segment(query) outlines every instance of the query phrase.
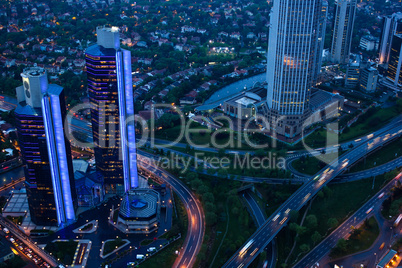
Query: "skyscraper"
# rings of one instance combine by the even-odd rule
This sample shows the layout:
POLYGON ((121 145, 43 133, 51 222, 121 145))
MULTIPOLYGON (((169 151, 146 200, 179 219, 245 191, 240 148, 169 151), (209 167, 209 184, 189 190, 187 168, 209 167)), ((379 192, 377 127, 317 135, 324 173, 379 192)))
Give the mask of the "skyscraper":
POLYGON ((64 134, 64 120, 66 112, 63 88, 57 85, 48 84, 47 73, 43 68, 26 68, 21 75, 23 80, 23 86, 17 87, 18 106, 15 111, 19 141, 23 158, 26 165, 25 172, 27 193, 31 218, 34 223, 40 225, 60 225, 75 219, 76 198, 70 145, 64 134))
POLYGON ((356 0, 335 0, 335 18, 333 32, 333 37, 331 49, 331 58, 333 62, 343 64, 347 64, 349 60, 349 56, 351 47, 354 22, 356 10, 356 0))
POLYGON ((137 164, 136 159, 134 113, 133 91, 131 65, 131 52, 120 48, 119 28, 115 27, 97 27, 97 43, 86 50, 86 64, 88 79, 88 91, 91 105, 92 127, 95 149, 95 160, 97 169, 104 177, 107 192, 118 193, 120 194, 138 186, 137 164))
POLYGON ((317 79, 320 68, 322 53, 322 45, 325 28, 325 17, 326 9, 323 5, 322 0, 278 0, 273 2, 273 11, 271 17, 271 27, 269 36, 267 73, 268 91, 267 98, 268 114, 268 118, 274 131, 278 134, 290 138, 292 138, 301 133, 303 123, 309 113, 309 104, 311 89, 317 79))
POLYGON ((388 67, 386 78, 391 81, 396 86, 402 86, 402 63, 401 59, 402 57, 402 34, 396 34, 393 38, 391 48, 388 67))
POLYGON ((382 32, 379 49, 379 64, 386 64, 388 63, 390 59, 391 47, 393 41, 394 35, 398 34, 402 34, 402 13, 398 12, 400 13, 394 13, 393 15, 389 16, 385 16, 383 19, 383 25, 382 32))

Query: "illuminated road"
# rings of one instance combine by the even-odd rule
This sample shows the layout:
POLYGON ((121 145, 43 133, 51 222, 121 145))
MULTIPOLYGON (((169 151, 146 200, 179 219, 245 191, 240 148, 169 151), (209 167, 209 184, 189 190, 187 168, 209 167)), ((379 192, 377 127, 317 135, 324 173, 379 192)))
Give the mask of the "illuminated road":
POLYGON ((179 180, 162 169, 153 165, 151 158, 154 159, 154 155, 141 151, 138 155, 138 164, 145 169, 166 182, 171 186, 181 199, 187 211, 188 219, 188 232, 184 243, 183 248, 175 262, 173 267, 183 268, 192 267, 194 264, 197 255, 200 249, 205 231, 205 218, 202 206, 198 200, 188 188, 179 180))
POLYGON ((18 184, 25 181, 25 177, 23 177, 11 182, 12 183, 8 183, 8 184, 1 187, 0 188, 0 194, 4 191, 8 190, 18 184))
POLYGON ((334 248, 339 240, 339 239, 344 238, 349 235, 351 231, 353 226, 358 226, 367 218, 372 216, 373 212, 365 213, 372 208, 377 207, 381 207, 383 200, 386 199, 384 194, 380 197, 381 193, 388 193, 394 186, 397 180, 400 180, 402 173, 400 173, 372 198, 361 207, 361 208, 345 221, 325 239, 311 251, 300 261, 293 268, 301 268, 310 267, 316 264, 334 248))
POLYGON ((13 224, 11 224, 5 219, 1 216, 0 217, 0 224, 8 228, 10 232, 25 244, 39 256, 45 261, 53 267, 58 267, 59 263, 51 256, 46 252, 40 248, 33 242, 32 242, 28 236, 27 236, 13 224))
POLYGON ((228 261, 224 267, 231 267, 236 268, 247 267, 272 240, 276 235, 287 223, 289 219, 289 215, 292 210, 299 210, 330 181, 344 171, 348 166, 357 161, 362 157, 372 151, 394 139, 400 136, 402 132, 402 125, 399 121, 391 124, 374 134, 370 134, 365 141, 350 151, 344 154, 330 164, 330 166, 322 170, 312 179, 307 182, 294 193, 252 236, 248 240, 228 261), (250 247, 244 247, 248 243, 250 247))

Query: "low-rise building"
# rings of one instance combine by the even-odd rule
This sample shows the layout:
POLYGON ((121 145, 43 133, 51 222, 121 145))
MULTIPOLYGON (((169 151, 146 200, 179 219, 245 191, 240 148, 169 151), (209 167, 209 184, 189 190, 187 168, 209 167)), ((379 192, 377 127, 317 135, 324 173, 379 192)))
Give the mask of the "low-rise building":
POLYGON ((377 87, 378 75, 378 71, 377 69, 372 67, 369 67, 362 70, 361 69, 360 80, 360 89, 361 89, 369 93, 371 93, 375 91, 377 87))
POLYGON ((365 35, 367 36, 363 36, 360 41, 359 47, 367 51, 377 50, 379 46, 379 39, 375 37, 370 35, 365 35))

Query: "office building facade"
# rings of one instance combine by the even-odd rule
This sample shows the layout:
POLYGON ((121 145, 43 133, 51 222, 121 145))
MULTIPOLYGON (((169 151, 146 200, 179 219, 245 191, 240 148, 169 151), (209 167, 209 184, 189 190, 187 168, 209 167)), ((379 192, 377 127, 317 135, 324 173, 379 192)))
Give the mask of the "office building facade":
POLYGON ((335 18, 333 30, 333 36, 331 48, 331 58, 334 63, 347 64, 349 60, 349 56, 351 47, 353 30, 356 10, 356 0, 335 0, 335 18))
POLYGON ((372 93, 376 91, 378 79, 378 71, 376 68, 372 67, 368 67, 361 70, 360 79, 360 89, 368 93, 372 93))
POLYGON ((398 12, 390 16, 385 16, 383 19, 383 25, 380 43, 379 48, 379 64, 388 64, 389 60, 390 60, 391 46, 393 42, 394 35, 398 34, 402 34, 402 13, 398 12))
POLYGON ((26 68, 22 74, 23 85, 17 88, 18 105, 15 111, 19 141, 23 158, 26 165, 25 172, 26 181, 25 182, 27 193, 31 219, 36 225, 62 225, 75 220, 76 198, 70 145, 64 134, 64 120, 66 116, 66 112, 63 88, 57 85, 48 84, 46 71, 41 68, 26 68))
POLYGON ((131 52, 120 48, 119 28, 114 27, 110 28, 106 27, 97 27, 97 43, 86 50, 86 65, 88 80, 88 90, 91 106, 92 126, 94 145, 96 168, 104 177, 105 188, 107 193, 114 193, 121 194, 139 186, 138 185, 135 139, 134 109, 131 65, 131 52))
POLYGON ((301 133, 303 127, 303 123, 309 114, 309 105, 311 90, 316 81, 320 68, 322 53, 322 47, 323 37, 325 30, 325 18, 326 8, 324 8, 322 0, 279 0, 273 2, 273 11, 271 17, 271 25, 268 48, 267 67, 267 81, 268 85, 267 98, 267 116, 270 123, 271 130, 277 134, 291 139, 301 133))
POLYGON ((401 62, 402 54, 402 34, 398 35, 395 35, 392 42, 389 61, 386 77, 389 80, 396 86, 402 86, 402 60, 401 62))

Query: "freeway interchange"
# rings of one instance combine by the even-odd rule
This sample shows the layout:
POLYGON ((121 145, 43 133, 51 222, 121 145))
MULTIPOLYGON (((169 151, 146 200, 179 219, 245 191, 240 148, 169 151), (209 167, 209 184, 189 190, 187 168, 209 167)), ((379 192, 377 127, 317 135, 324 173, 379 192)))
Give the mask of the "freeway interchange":
MULTIPOLYGON (((290 211, 300 209, 317 193, 328 183, 336 178, 341 182, 369 177, 372 175, 365 173, 360 173, 355 175, 351 174, 343 178, 338 176, 354 163, 364 156, 401 135, 402 123, 402 116, 399 116, 386 126, 379 130, 361 138, 338 145, 335 145, 327 148, 313 149, 309 151, 299 151, 289 152, 286 160, 292 160, 304 155, 320 155, 324 149, 326 153, 337 152, 340 146, 344 149, 353 148, 338 159, 334 160, 330 165, 319 172, 313 179, 304 176, 297 176, 291 180, 294 183, 304 183, 304 185, 280 207, 248 240, 228 261, 224 267, 247 267, 255 258, 272 240, 276 235, 286 224, 289 219, 290 211), (239 253, 248 242, 249 247, 239 257, 239 253)), ((205 230, 205 221, 201 205, 190 191, 178 180, 160 168, 150 165, 150 158, 157 159, 158 157, 151 154, 140 151, 138 155, 138 164, 146 166, 148 170, 161 178, 171 185, 175 191, 183 201, 187 209, 189 220, 189 231, 187 236, 181 253, 175 263, 174 267, 191 267, 194 263, 197 254, 200 248, 205 230)), ((269 179, 263 178, 243 177, 239 180, 246 182, 260 182, 265 181, 269 183, 283 183, 283 179, 269 179)), ((400 166, 401 159, 397 159, 387 164, 387 170, 400 166)), ((226 153, 244 154, 244 151, 235 151, 231 150, 226 153)), ((81 131, 90 127, 87 125, 79 125, 81 131)), ((163 144, 162 140, 157 141, 163 144)), ((199 150, 206 150, 204 147, 199 150)))
POLYGON ((327 184, 338 175, 345 171, 348 166, 356 162, 362 157, 367 154, 401 135, 402 131, 402 125, 399 120, 374 133, 369 135, 366 140, 358 145, 353 149, 332 162, 329 166, 320 171, 314 178, 309 180, 284 203, 246 242, 227 262, 223 267, 229 267, 238 268, 247 267, 272 240, 281 229, 285 226, 289 219, 291 210, 299 210, 316 194, 327 184))

